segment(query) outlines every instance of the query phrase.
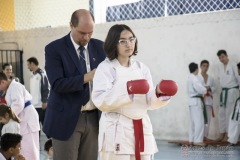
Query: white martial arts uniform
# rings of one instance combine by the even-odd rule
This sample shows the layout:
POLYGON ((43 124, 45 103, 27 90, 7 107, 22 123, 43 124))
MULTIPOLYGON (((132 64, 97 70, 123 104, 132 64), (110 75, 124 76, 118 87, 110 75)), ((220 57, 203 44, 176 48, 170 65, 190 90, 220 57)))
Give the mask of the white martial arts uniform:
POLYGON ((204 79, 204 78, 201 73, 200 75, 199 73, 198 77, 203 86, 209 86, 211 90, 210 92, 209 90, 206 96, 204 96, 204 100, 206 108, 207 116, 207 124, 205 124, 204 132, 204 136, 206 137, 208 136, 210 124, 213 111, 213 94, 215 93, 216 89, 216 88, 213 77, 212 77, 208 75, 208 78, 206 83, 204 79))
POLYGON ((190 123, 189 130, 189 142, 199 143, 203 142, 204 130, 204 124, 203 105, 202 100, 199 98, 193 96, 196 96, 203 95, 207 93, 207 89, 203 86, 196 75, 192 74, 190 74, 189 78, 188 76, 188 81, 187 85, 188 89, 189 103, 190 123))
POLYGON ((2 154, 1 152, 0 154, 0 160, 6 160, 6 159, 2 154))
POLYGON ((229 139, 228 137, 228 142, 232 143, 233 144, 237 144, 238 140, 239 140, 240 132, 240 97, 239 97, 236 102, 234 107, 234 111, 231 116, 230 119, 229 128, 228 135, 229 139))
POLYGON ((2 135, 6 133, 16 133, 20 134, 20 124, 12 119, 10 119, 8 123, 4 125, 2 129, 1 134, 2 135))
POLYGON ((229 61, 225 71, 224 66, 223 64, 220 65, 219 70, 219 77, 220 83, 222 90, 221 96, 219 97, 222 97, 222 104, 220 101, 219 116, 219 125, 220 133, 224 133, 228 132, 228 128, 229 124, 230 116, 232 114, 233 110, 236 100, 239 96, 239 89, 236 87, 239 87, 239 77, 238 73, 237 64, 233 62, 229 61), (225 100, 226 98, 226 102, 225 100))
POLYGON ((20 134, 22 135, 21 148, 21 153, 25 158, 27 160, 39 160, 39 132, 40 128, 39 124, 38 115, 33 105, 29 105, 25 107, 25 103, 31 101, 32 97, 22 84, 19 83, 14 80, 13 79, 7 90, 5 98, 8 106, 12 107, 11 108, 20 119, 21 120, 20 127, 20 134))
POLYGON ((169 100, 162 102, 161 97, 157 98, 150 73, 150 72, 147 66, 140 62, 135 60, 130 59, 130 66, 128 67, 121 66, 117 59, 111 61, 107 58, 103 62, 99 64, 94 76, 93 83, 92 99, 96 107, 103 111, 101 116, 99 130, 99 148, 101 160, 129 160, 134 158, 135 150, 135 139, 133 125, 133 119, 142 119, 144 139, 144 152, 141 152, 141 159, 149 160, 151 156, 158 151, 154 136, 150 119, 146 111, 156 109, 168 104, 169 100), (137 94, 129 95, 127 91, 127 81, 135 80, 138 79, 145 79, 148 81, 150 88, 148 93, 143 95, 137 94))

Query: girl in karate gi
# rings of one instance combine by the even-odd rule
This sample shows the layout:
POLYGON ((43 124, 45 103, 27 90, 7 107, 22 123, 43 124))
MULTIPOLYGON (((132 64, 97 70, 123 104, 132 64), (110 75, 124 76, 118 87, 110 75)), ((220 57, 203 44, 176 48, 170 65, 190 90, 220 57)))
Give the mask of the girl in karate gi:
POLYGON ((209 62, 206 60, 202 60, 200 64, 201 72, 198 77, 203 86, 205 86, 207 89, 207 93, 208 94, 204 95, 204 100, 206 108, 207 116, 207 124, 205 124, 204 131, 204 140, 210 140, 206 137, 208 137, 209 129, 210 127, 211 117, 214 116, 213 105, 213 94, 214 94, 216 90, 215 83, 213 77, 207 74, 207 73, 209 66, 209 62))
POLYGON ((0 107, 0 122, 4 124, 3 129, 2 127, 1 135, 5 134, 6 133, 16 133, 20 134, 20 121, 19 119, 12 110, 11 108, 4 104, 1 104, 0 107))
POLYGON ((14 112, 20 119, 21 120, 20 125, 20 133, 22 136, 22 146, 21 151, 22 155, 27 159, 25 160, 39 160, 39 132, 40 128, 39 124, 38 115, 34 107, 31 103, 32 96, 29 93, 22 84, 13 80, 8 79, 6 75, 4 73, 0 73, 0 90, 2 90, 6 92, 5 98, 8 106, 12 107, 11 108, 14 112))
POLYGON ((152 132, 153 132, 152 126, 147 111, 157 109, 169 103, 170 96, 162 96, 159 86, 155 87, 153 84, 149 68, 144 64, 132 58, 137 52, 137 39, 134 33, 128 26, 122 24, 118 25, 118 24, 111 27, 105 40, 104 47, 107 57, 97 68, 94 76, 93 83, 92 99, 96 107, 102 111, 99 129, 99 142, 100 160, 150 160, 152 155, 158 151, 156 143, 152 132))
POLYGON ((195 63, 190 63, 189 66, 190 73, 191 73, 188 78, 188 84, 187 82, 189 101, 189 108, 190 118, 189 137, 189 143, 194 145, 201 146, 205 146, 204 142, 203 144, 204 128, 204 122, 206 122, 204 118, 204 104, 203 95, 207 93, 207 89, 203 86, 197 77, 198 71, 198 65, 195 63))

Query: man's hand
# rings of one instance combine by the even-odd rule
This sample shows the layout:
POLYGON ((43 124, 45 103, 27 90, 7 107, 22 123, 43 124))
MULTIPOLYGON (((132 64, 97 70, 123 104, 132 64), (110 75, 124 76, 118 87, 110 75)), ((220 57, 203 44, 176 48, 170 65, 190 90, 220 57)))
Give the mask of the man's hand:
POLYGON ((93 80, 93 79, 96 69, 91 70, 93 71, 87 72, 84 76, 84 83, 87 83, 93 80))
POLYGON ((42 108, 44 111, 47 107, 47 103, 42 103, 42 108))

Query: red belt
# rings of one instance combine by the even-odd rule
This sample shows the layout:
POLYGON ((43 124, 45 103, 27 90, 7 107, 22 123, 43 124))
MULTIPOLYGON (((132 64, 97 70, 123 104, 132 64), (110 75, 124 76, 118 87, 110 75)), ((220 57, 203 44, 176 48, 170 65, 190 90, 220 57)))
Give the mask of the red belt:
POLYGON ((140 152, 144 152, 144 141, 143 128, 142 119, 138 119, 140 120, 133 120, 134 131, 135 139, 135 154, 136 160, 141 160, 140 153, 140 152))
MULTIPOLYGON (((204 96, 204 99, 208 96, 212 97, 210 98, 213 99, 213 96, 211 94, 210 95, 208 91, 204 96)), ((215 117, 215 112, 214 114, 213 106, 212 108, 212 117, 215 117)))
POLYGON ((8 104, 7 103, 4 96, 3 96, 1 97, 0 98, 0 103, 4 104, 8 104))

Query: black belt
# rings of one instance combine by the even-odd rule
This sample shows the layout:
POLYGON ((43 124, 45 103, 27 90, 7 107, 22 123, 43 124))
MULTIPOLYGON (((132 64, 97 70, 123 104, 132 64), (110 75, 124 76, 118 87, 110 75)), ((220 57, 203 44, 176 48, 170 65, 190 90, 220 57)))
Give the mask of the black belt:
POLYGON ((236 87, 228 88, 222 88, 222 89, 220 97, 220 107, 224 106, 225 108, 226 106, 228 94, 228 91, 231 89, 235 89, 233 88, 237 89, 240 87, 238 86, 234 86, 236 87), (223 100, 223 97, 223 91, 225 91, 225 96, 223 100))
POLYGON ((208 124, 207 114, 206 107, 203 96, 199 95, 195 95, 197 96, 193 96, 192 98, 200 98, 201 102, 202 100, 203 109, 204 123, 204 124, 208 124))
POLYGON ((236 100, 235 104, 232 116, 232 119, 233 121, 236 113, 236 119, 238 121, 240 113, 238 109, 238 111, 239 112, 235 113, 236 111, 237 104, 239 99, 240 101, 240 97, 236 100))
POLYGON ((92 113, 98 110, 96 109, 92 109, 94 110, 84 110, 80 112, 83 114, 88 113, 92 113))

